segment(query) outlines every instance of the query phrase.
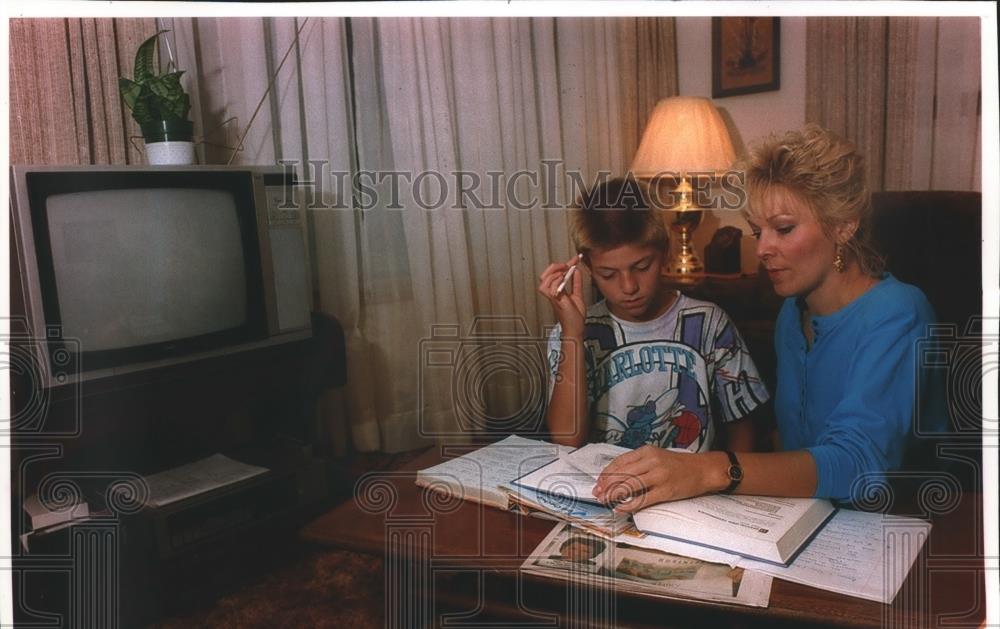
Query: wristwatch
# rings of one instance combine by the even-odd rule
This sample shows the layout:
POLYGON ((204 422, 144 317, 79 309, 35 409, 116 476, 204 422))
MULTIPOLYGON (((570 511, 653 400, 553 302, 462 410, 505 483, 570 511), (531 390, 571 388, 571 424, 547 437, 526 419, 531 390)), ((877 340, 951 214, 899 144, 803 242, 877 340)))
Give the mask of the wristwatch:
POLYGON ((743 470, 737 459, 737 458, 733 452, 726 450, 725 453, 729 458, 730 464, 727 470, 727 474, 730 481, 729 486, 720 493, 728 494, 732 493, 739 485, 743 478, 743 470))

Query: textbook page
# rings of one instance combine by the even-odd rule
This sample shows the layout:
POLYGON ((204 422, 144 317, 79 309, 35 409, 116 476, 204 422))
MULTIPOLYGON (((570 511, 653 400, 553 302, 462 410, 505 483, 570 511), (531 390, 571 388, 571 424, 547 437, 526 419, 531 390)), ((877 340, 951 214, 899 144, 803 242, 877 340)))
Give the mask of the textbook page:
POLYGON ((786 568, 742 558, 738 565, 749 570, 763 571, 775 577, 851 596, 888 604, 894 599, 930 533, 931 524, 919 519, 841 509, 799 554, 791 565, 786 568))
POLYGON ((826 500, 738 495, 709 495, 694 498, 657 504, 640 510, 633 515, 636 527, 643 532, 707 546, 720 550, 787 566, 797 551, 833 515, 834 507, 826 500))
POLYGON ((815 503, 815 499, 784 498, 742 495, 708 495, 678 501, 658 504, 643 510, 640 514, 697 522, 709 525, 720 533, 744 536, 776 543, 797 522, 804 516, 815 503))
POLYGON ((603 443, 592 443, 561 454, 559 459, 544 467, 516 479, 514 485, 588 502, 599 503, 593 494, 593 490, 602 471, 616 457, 634 450, 613 444, 603 443))
MULTIPOLYGON (((577 470, 591 477, 596 480, 607 465, 619 456, 635 450, 608 443, 591 443, 569 453, 562 457, 564 461, 577 470)), ((689 450, 677 448, 666 448, 667 451, 686 454, 692 454, 689 450)))
POLYGON ((442 483, 459 497, 481 502, 502 508, 508 508, 508 498, 499 488, 517 478, 549 463, 573 448, 512 435, 498 442, 418 472, 417 485, 428 486, 435 483, 442 483))
POLYGON ((697 544, 690 543, 675 539, 643 533, 633 526, 613 538, 614 542, 668 553, 697 559, 713 563, 724 564, 734 567, 740 566, 742 558, 740 555, 697 544))
POLYGON ((585 528, 598 535, 611 538, 626 530, 632 526, 628 514, 615 512, 608 507, 597 503, 583 501, 557 494, 543 493, 530 488, 510 485, 502 488, 510 497, 511 502, 531 509, 551 514, 562 520, 568 521, 579 527, 585 528))
POLYGON ((569 453, 563 457, 564 461, 577 470, 596 480, 605 467, 613 460, 622 454, 633 451, 631 449, 608 443, 591 443, 569 453))
POLYGON ((512 485, 541 492, 560 496, 577 501, 599 504, 598 500, 593 494, 593 490, 596 485, 596 479, 588 473, 582 471, 570 464, 567 456, 563 456, 543 467, 522 476, 513 481, 512 485))

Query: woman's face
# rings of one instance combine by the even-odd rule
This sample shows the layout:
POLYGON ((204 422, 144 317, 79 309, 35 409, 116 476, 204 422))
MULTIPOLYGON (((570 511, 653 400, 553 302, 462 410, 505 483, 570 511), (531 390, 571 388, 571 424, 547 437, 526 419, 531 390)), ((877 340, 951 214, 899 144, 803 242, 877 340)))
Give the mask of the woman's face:
POLYGON ((833 239, 827 236, 806 202, 784 187, 775 186, 765 195, 762 203, 747 218, 757 242, 756 253, 768 273, 777 294, 785 297, 800 296, 808 299, 810 295, 826 286, 834 273, 833 262, 836 252, 836 244, 833 239))

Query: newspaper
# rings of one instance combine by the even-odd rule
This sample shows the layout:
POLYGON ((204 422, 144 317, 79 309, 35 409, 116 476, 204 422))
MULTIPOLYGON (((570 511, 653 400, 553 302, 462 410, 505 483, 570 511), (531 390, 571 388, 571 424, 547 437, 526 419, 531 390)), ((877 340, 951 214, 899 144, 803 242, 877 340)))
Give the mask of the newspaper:
POLYGON ((756 607, 767 607, 773 577, 762 573, 631 546, 595 536, 560 522, 532 553, 520 569, 526 573, 670 599, 690 599, 756 607))

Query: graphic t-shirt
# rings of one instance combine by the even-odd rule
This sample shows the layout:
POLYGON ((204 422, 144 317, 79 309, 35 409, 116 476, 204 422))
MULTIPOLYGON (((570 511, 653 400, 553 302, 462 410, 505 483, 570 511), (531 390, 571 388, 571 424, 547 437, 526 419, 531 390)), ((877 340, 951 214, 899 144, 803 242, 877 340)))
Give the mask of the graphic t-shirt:
MULTIPOLYGON (((689 298, 677 292, 675 301, 665 313, 653 320, 639 323, 626 321, 612 315, 603 301, 589 307, 585 323, 584 345, 587 397, 591 427, 590 442, 611 442, 631 449, 646 444, 700 451, 710 450, 714 436, 716 415, 723 423, 741 419, 770 397, 737 329, 724 311, 714 304, 689 298)), ((559 339, 561 330, 558 324, 549 337, 550 399, 558 365, 562 359, 559 339)))

